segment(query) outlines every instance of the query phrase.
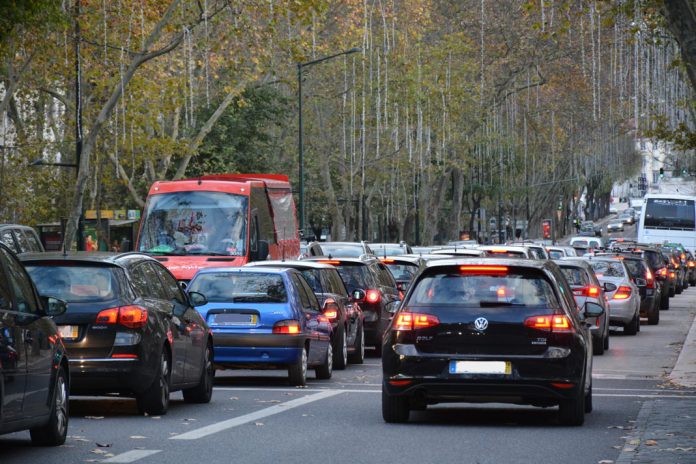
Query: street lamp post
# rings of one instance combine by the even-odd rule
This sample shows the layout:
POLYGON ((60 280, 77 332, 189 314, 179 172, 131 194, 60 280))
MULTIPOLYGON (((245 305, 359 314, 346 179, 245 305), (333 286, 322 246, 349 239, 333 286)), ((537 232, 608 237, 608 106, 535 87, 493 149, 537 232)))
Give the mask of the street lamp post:
POLYGON ((305 220, 304 184, 304 159, 302 105, 303 96, 302 93, 302 74, 304 68, 341 56, 360 52, 362 50, 356 47, 342 52, 307 62, 297 62, 298 93, 298 142, 299 186, 299 228, 304 234, 305 220))

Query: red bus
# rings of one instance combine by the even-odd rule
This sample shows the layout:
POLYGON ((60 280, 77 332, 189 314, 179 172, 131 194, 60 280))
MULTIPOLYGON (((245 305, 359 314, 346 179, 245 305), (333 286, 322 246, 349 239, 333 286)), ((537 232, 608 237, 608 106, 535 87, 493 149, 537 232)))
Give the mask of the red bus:
POLYGON ((158 181, 151 186, 143 214, 136 246, 138 251, 154 255, 181 281, 189 281, 201 267, 241 266, 248 262, 269 259, 296 258, 300 253, 295 206, 288 177, 284 175, 258 174, 221 174, 202 176, 198 178, 174 181, 158 181))

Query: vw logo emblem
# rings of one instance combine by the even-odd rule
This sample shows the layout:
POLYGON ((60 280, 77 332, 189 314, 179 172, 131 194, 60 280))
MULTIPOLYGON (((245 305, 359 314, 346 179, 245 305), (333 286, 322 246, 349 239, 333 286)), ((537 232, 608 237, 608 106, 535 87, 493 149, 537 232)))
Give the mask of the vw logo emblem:
POLYGON ((482 332, 486 330, 489 324, 487 319, 483 317, 478 317, 474 322, 474 327, 477 331, 482 332))

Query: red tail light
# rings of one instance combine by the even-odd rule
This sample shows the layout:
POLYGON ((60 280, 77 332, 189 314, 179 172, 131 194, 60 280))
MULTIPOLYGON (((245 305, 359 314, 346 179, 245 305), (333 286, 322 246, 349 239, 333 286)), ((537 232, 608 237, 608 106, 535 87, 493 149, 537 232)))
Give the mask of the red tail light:
POLYGON ((585 296, 589 297, 598 298, 601 291, 600 287, 594 286, 585 286, 587 287, 577 288, 572 291, 575 296, 585 296))
POLYGON ((115 324, 119 323, 124 326, 130 328, 140 328, 145 326, 147 321, 147 309, 136 305, 132 305, 115 308, 111 308, 100 311, 96 318, 96 324, 115 324))
POLYGON ((563 315, 552 314, 552 315, 531 316, 524 321, 524 325, 534 329, 558 333, 571 333, 575 331, 570 320, 567 316, 563 315))
POLYGON ((662 267, 664 268, 660 268, 657 272, 657 276, 658 275, 662 277, 667 277, 668 272, 666 267, 662 267))
POLYGON ((138 355, 134 354, 112 354, 111 358, 114 359, 138 359, 138 355))
POLYGON ((331 298, 327 298, 324 303, 324 308, 323 314, 331 321, 335 320, 338 316, 339 312, 339 308, 335 300, 331 298))
POLYGON ((399 313, 393 326, 394 330, 407 331, 437 326, 440 322, 436 316, 428 314, 405 312, 399 313))
POLYGON ((395 260, 391 258, 380 258, 381 261, 386 264, 391 264, 395 263, 395 260))
POLYGON ((696 262, 692 261, 688 261, 688 267, 692 268, 695 267, 696 267, 696 262))
POLYGON ((654 278, 652 273, 649 268, 647 269, 646 270, 646 275, 645 275, 647 283, 647 288, 654 288, 654 278))
POLYGON ((614 295, 613 294, 613 299, 617 300, 621 300, 630 298, 632 292, 631 287, 625 286, 620 286, 616 291, 614 295))
POLYGON ((275 334, 296 334, 300 333, 300 325, 298 321, 294 320, 283 320, 278 322, 274 324, 273 331, 271 331, 275 334))
POLYGON ((676 276, 675 272, 669 272, 669 277, 672 279, 674 279, 676 276))
POLYGON ((339 265, 341 262, 337 260, 318 260, 319 263, 334 265, 339 265))
POLYGON ((381 300, 381 295, 379 291, 380 290, 371 289, 366 291, 365 301, 372 304, 377 303, 381 300))

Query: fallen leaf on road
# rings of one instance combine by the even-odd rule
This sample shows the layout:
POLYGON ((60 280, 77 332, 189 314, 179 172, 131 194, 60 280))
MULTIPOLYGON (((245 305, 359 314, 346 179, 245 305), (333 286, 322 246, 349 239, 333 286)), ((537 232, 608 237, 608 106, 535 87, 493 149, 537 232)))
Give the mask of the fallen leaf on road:
POLYGON ((618 425, 614 425, 606 427, 609 429, 622 429, 623 431, 624 427, 625 426, 618 425))
POLYGON ((102 443, 96 442, 96 445, 99 447, 107 447, 107 448, 112 446, 112 444, 110 443, 102 443))
POLYGON ((598 461, 598 464, 612 464, 615 462, 612 460, 602 460, 598 461))
POLYGON ((197 421, 197 419, 193 418, 187 418, 183 420, 187 421, 185 422, 190 422, 197 421))
POLYGON ((628 440, 628 444, 633 445, 638 445, 640 444, 640 440, 638 439, 628 440))
POLYGON ((658 444, 657 441, 653 440, 646 440, 644 443, 645 445, 650 446, 654 446, 658 444))
POLYGON ((104 416, 86 416, 83 418, 87 419, 92 420, 99 420, 104 419, 104 416))
POLYGON ((91 453, 96 454, 104 454, 107 452, 102 450, 97 448, 98 449, 95 449, 91 450, 91 453))
POLYGON ((106 458, 110 458, 115 456, 115 455, 111 453, 106 453, 108 454, 104 454, 105 459, 106 458))
POLYGON ((147 437, 139 435, 134 435, 129 437, 131 439, 146 439, 147 437))
POLYGON ((257 426, 263 426, 264 424, 265 423, 257 422, 254 424, 257 426))
POLYGON ((279 403, 282 401, 278 400, 257 400, 258 403, 279 403))
POLYGON ((239 400, 239 397, 231 397, 228 399, 233 400, 239 400))
POLYGON ((151 419, 158 420, 162 418, 159 416, 152 416, 151 419))
POLYGON ((613 446, 612 447, 612 448, 617 449, 621 449, 624 447, 617 445, 613 446))

